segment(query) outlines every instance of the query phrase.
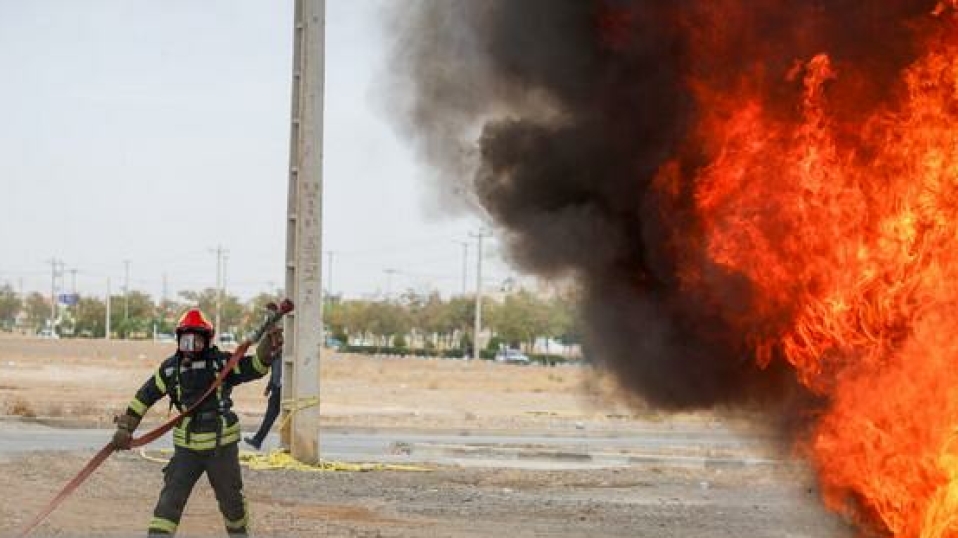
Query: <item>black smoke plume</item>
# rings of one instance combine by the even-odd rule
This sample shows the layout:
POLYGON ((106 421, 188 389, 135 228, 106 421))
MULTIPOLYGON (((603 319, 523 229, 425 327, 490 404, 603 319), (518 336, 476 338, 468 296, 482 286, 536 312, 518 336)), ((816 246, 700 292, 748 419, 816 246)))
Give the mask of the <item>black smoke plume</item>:
POLYGON ((390 18, 394 49, 387 86, 401 131, 414 140, 421 155, 437 170, 436 184, 445 204, 481 210, 497 223, 514 259, 525 269, 547 276, 571 275, 582 285, 588 356, 614 370, 620 379, 654 405, 674 409, 773 401, 793 392, 792 376, 781 360, 764 369, 756 367, 751 346, 729 324, 729 315, 750 308, 750 286, 744 278, 709 263, 701 246, 698 221, 690 208, 696 174, 712 157, 694 127, 707 112, 696 98, 692 81, 731 95, 744 79, 763 96, 765 106, 785 119, 800 113, 801 81, 787 75, 796 64, 827 52, 843 74, 830 87, 834 100, 847 103, 841 119, 850 124, 899 92, 898 74, 915 56, 914 30, 935 7, 934 0, 760 0, 421 0, 398 2, 390 18), (682 290, 677 274, 691 263, 710 283, 708 297, 682 290), (654 182, 667 165, 681 178, 669 197, 654 182))

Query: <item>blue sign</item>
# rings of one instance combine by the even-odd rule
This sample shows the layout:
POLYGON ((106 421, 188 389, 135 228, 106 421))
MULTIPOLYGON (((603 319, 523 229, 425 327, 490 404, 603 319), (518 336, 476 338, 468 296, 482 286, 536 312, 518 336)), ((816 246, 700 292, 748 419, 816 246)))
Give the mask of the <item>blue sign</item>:
POLYGON ((60 294, 58 297, 58 302, 65 305, 72 306, 77 304, 79 299, 79 294, 60 294))

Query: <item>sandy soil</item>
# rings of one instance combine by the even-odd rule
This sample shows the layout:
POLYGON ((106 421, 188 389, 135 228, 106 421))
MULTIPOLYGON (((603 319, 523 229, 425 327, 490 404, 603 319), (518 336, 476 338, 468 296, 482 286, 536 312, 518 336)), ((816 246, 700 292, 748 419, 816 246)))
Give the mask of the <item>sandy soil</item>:
MULTIPOLYGON (((302 537, 325 536, 380 537, 436 536, 448 537, 541 536, 749 538, 824 537, 851 537, 847 530, 820 510, 806 475, 750 471, 685 471, 644 467, 583 471, 535 471, 444 467, 429 472, 297 473, 285 471, 245 471, 244 478, 256 535, 302 537)), ((161 484, 160 465, 127 453, 114 457, 37 530, 36 536, 142 536, 161 484)), ((85 454, 55 455, 39 453, 0 466, 0 491, 5 499, 17 500, 0 504, 0 535, 8 536, 54 494, 57 486, 83 464, 85 454)), ((201 481, 195 490, 181 524, 181 536, 224 536, 210 488, 201 481)))
MULTIPOLYGON (((714 470, 683 470, 637 465, 628 468, 584 471, 543 471, 436 467, 428 472, 387 471, 308 473, 244 470, 246 489, 254 516, 253 530, 260 536, 431 536, 472 537, 488 536, 837 537, 851 536, 841 523, 820 508, 812 479, 801 469, 762 470, 753 468, 714 470)), ((729 421, 708 414, 665 417, 619 404, 612 384, 589 369, 510 366, 486 362, 329 356, 322 359, 322 414, 325 425, 380 428, 497 430, 510 432, 555 431, 587 427, 590 431, 621 432, 665 421, 729 421)), ((0 414, 53 418, 65 424, 107 425, 170 348, 146 342, 48 341, 0 337, 0 414)), ((114 456, 36 532, 38 536, 142 536, 161 484, 161 465, 125 452, 114 456)), ((0 536, 14 535, 91 456, 92 452, 32 453, 0 462, 0 536)), ((224 535, 209 486, 198 484, 181 526, 181 536, 224 535)), ((247 425, 254 423, 263 409, 262 381, 236 390, 238 407, 247 425)), ((150 414, 164 419, 166 407, 150 414)))
MULTIPOLYGON (((635 412, 616 402, 612 385, 584 367, 532 367, 501 364, 485 361, 429 360, 408 358, 370 357, 330 353, 321 359, 321 380, 322 416, 326 424, 377 427, 517 428, 565 426, 581 420, 609 421, 615 425, 635 412)), ((0 337, 0 414, 68 418, 78 421, 109 423, 116 412, 121 411, 143 381, 149 377, 161 360, 173 352, 169 343, 77 340, 43 340, 0 337)), ((261 394, 265 379, 239 387, 234 394, 239 413, 259 417, 265 401, 261 394)), ((166 409, 155 409, 149 414, 155 421, 165 417, 166 409)))

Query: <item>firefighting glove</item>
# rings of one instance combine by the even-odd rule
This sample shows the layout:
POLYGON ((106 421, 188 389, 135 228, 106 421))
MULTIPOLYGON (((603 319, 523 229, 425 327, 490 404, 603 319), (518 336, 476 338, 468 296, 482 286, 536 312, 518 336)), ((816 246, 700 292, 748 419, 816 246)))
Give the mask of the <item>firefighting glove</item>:
POLYGON ((116 418, 117 429, 113 437, 112 444, 116 450, 129 450, 132 436, 142 418, 127 414, 125 414, 116 418))
POLYGON ((259 342, 256 349, 256 357, 265 365, 270 365, 275 359, 279 357, 282 351, 283 341, 282 329, 277 328, 267 333, 259 342))

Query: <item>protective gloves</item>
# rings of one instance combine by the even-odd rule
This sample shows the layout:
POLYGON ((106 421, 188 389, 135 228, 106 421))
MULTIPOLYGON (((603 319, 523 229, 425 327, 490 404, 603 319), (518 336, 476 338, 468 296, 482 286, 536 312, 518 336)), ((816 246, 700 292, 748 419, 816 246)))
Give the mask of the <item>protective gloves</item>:
POLYGON ((255 353, 256 357, 265 365, 269 365, 282 354, 283 342, 283 332, 281 328, 274 328, 267 333, 260 341, 257 345, 255 353))
POLYGON ((112 445, 119 450, 129 450, 133 433, 136 429, 142 418, 128 414, 124 414, 116 418, 117 429, 112 440, 112 445))

